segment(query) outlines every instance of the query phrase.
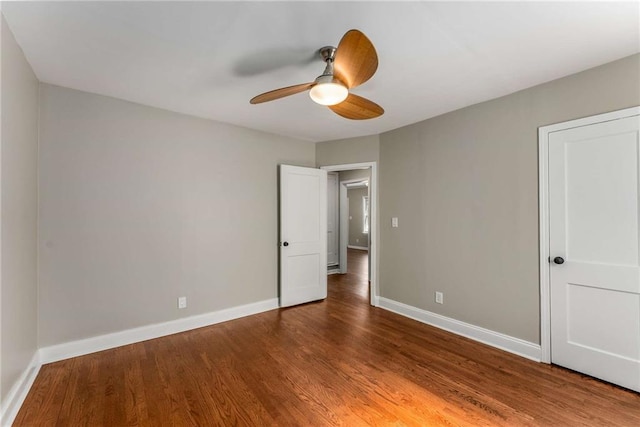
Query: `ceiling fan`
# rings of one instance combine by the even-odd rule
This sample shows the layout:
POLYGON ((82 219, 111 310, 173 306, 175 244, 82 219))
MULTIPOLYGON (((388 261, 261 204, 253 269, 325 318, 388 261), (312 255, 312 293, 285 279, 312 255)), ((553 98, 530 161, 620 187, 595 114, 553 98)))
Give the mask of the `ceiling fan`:
POLYGON ((278 99, 308 90, 312 100, 319 104, 328 106, 333 112, 348 119, 359 120, 375 118, 385 113, 383 108, 369 100, 349 92, 349 90, 362 84, 373 76, 378 66, 377 54, 371 41, 360 31, 353 29, 344 34, 337 47, 325 46, 319 50, 321 56, 326 65, 324 72, 312 82, 282 88, 263 93, 251 99, 250 104, 257 104, 278 99))

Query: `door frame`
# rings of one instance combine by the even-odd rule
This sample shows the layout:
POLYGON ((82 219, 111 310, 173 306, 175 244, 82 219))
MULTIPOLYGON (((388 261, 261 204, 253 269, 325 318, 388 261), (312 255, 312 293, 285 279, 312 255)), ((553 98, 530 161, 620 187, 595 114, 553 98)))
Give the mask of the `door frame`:
POLYGON ((539 193, 539 265, 540 287, 540 330, 541 352, 541 362, 551 363, 551 336, 550 285, 549 244, 550 240, 549 229, 549 137, 551 133, 584 126, 640 115, 640 106, 610 112, 541 127, 538 130, 539 193))
POLYGON ((344 171, 348 170, 370 168, 369 194, 370 219, 369 240, 370 272, 370 304, 375 307, 379 306, 378 271, 379 271, 378 246, 378 236, 379 232, 378 225, 378 205, 377 162, 364 162, 357 163, 323 166, 319 168, 329 171, 344 171))
MULTIPOLYGON (((336 178, 335 193, 334 197, 335 209, 333 213, 332 212, 334 223, 334 232, 338 230, 337 248, 339 253, 338 259, 337 263, 331 264, 328 263, 328 267, 329 266, 335 267, 336 265, 340 266, 342 256, 341 255, 341 236, 340 231, 341 227, 340 208, 340 193, 341 189, 338 172, 331 172, 327 171, 327 177, 331 174, 335 174, 336 178)), ((327 205, 329 205, 330 201, 327 197, 327 205)), ((329 186, 327 183, 327 189, 329 192, 329 186)), ((329 220, 329 216, 327 216, 327 223, 329 220)))

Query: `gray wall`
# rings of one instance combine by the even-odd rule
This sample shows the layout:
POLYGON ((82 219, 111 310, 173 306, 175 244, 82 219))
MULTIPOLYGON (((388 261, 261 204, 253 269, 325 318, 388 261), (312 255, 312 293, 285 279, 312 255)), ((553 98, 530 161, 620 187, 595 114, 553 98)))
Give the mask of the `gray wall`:
POLYGON ((134 104, 115 99, 41 84, 40 207, 40 346, 46 346, 269 299, 277 298, 277 167, 279 163, 314 166, 316 149, 313 144, 134 104), (177 310, 177 296, 188 296, 188 309, 177 310))
POLYGON ((363 211, 363 196, 368 196, 368 188, 355 188, 347 190, 347 195, 349 202, 349 235, 348 244, 352 246, 368 247, 368 233, 363 233, 364 216, 363 211))
POLYGON ((316 164, 318 167, 323 166, 345 164, 365 162, 377 162, 379 159, 379 145, 380 141, 378 135, 322 142, 316 144, 316 164))
POLYGON ((537 129, 541 126, 633 106, 640 104, 640 55, 635 55, 600 67, 382 134, 380 140, 381 295, 388 298, 532 342, 539 343, 538 211, 537 129), (444 291, 444 306, 433 303, 435 290, 444 291), (391 228, 390 220, 396 215, 399 219, 399 228, 391 228))
POLYGON ((1 172, 1 266, 0 283, 1 305, 0 396, 0 401, 4 402, 8 392, 28 366, 37 349, 37 190, 38 110, 38 82, 2 15, 1 22, 1 90, 1 172))
POLYGON ((366 179, 370 178, 371 168, 365 169, 360 169, 341 171, 339 173, 339 180, 341 181, 361 179, 366 179))

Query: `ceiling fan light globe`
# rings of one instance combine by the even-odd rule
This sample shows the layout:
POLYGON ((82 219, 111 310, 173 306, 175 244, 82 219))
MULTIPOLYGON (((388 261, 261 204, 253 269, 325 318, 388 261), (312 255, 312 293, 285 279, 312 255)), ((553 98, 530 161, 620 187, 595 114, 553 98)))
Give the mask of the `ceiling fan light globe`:
POLYGON ((327 82, 325 83, 319 83, 312 87, 309 93, 310 96, 313 101, 321 105, 329 106, 338 104, 344 101, 347 97, 349 93, 347 88, 342 84, 334 82, 327 82))

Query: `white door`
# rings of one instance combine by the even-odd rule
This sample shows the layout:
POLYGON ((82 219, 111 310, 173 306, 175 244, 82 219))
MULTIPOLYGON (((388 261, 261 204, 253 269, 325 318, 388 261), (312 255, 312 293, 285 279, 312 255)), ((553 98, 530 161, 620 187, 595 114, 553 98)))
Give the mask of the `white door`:
POLYGON ((339 206, 338 197, 339 175, 335 172, 329 172, 327 180, 327 189, 328 193, 327 198, 327 262, 329 266, 334 266, 339 264, 339 206))
POLYGON ((327 174, 325 170, 284 165, 280 165, 280 306, 285 307, 326 298, 327 293, 327 174))
POLYGON ((640 315, 639 220, 639 116, 633 116, 549 133, 549 229, 551 324, 551 362, 640 392, 640 315))

